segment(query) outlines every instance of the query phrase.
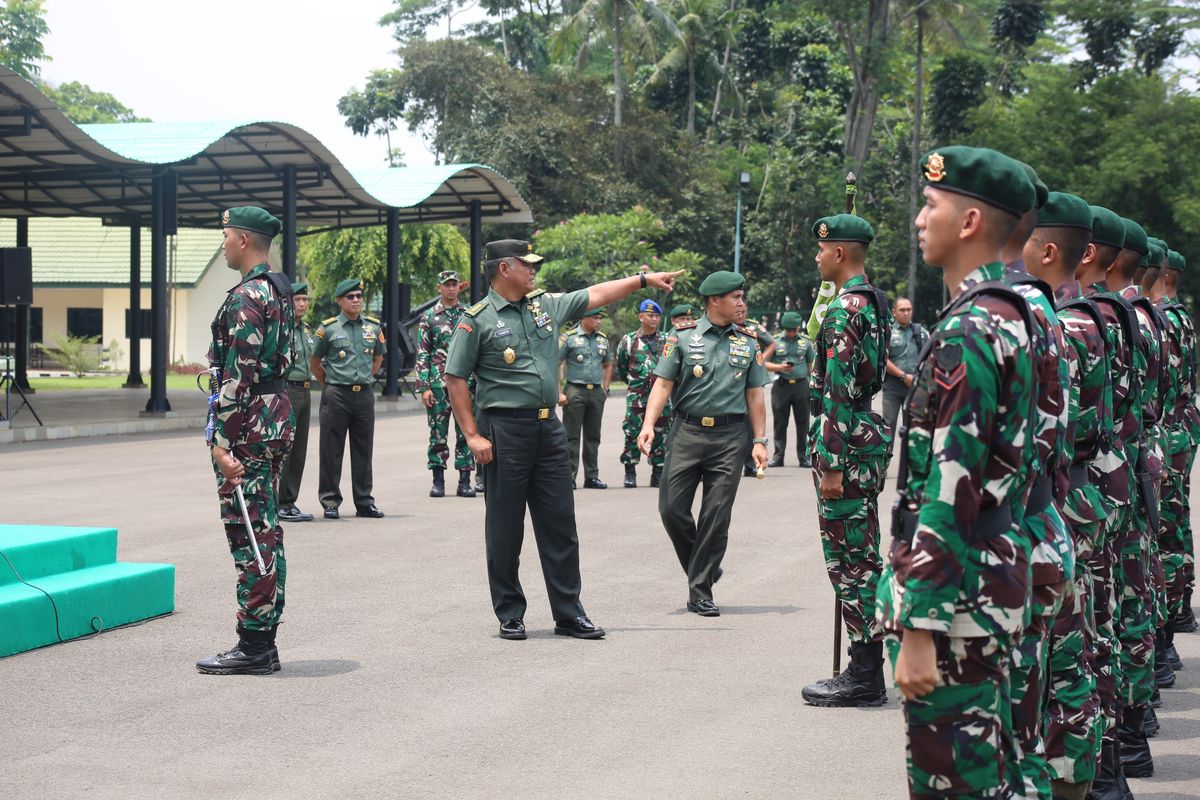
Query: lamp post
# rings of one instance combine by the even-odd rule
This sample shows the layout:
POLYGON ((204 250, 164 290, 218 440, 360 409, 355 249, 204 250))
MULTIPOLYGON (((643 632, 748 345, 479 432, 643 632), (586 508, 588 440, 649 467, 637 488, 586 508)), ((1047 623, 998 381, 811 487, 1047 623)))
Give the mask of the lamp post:
POLYGON ((751 177, 749 172, 741 172, 739 178, 739 183, 737 197, 735 229, 735 247, 733 272, 740 273, 740 248, 741 232, 742 200, 743 190, 749 186, 751 177))

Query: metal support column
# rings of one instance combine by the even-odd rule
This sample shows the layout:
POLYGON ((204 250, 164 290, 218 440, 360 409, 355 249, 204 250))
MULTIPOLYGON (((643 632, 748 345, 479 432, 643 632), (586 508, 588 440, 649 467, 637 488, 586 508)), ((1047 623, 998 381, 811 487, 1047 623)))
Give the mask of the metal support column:
POLYGON ((143 333, 140 328, 141 306, 141 230, 139 222, 130 225, 130 299, 129 322, 129 372, 127 380, 123 385, 124 388, 146 388, 141 376, 140 357, 140 341, 143 333))
MULTIPOLYGON (((35 393, 28 380, 28 366, 30 346, 30 305, 17 305, 15 309, 16 332, 14 345, 15 349, 15 362, 14 379, 18 387, 28 394, 35 393)), ((29 217, 18 217, 16 221, 16 247, 29 247, 29 217)))
POLYGON ((387 331, 387 339, 385 355, 385 372, 386 378, 382 396, 388 398, 398 398, 400 394, 398 384, 400 353, 400 307, 398 265, 399 249, 398 210, 390 207, 387 212, 386 275, 384 291, 385 323, 387 331))
POLYGON ((151 268, 151 300, 152 304, 150 386, 150 396, 145 409, 148 414, 162 414, 172 411, 166 396, 166 379, 168 355, 167 308, 167 253, 166 230, 168 226, 167 209, 175 207, 174 198, 168 198, 166 193, 175 191, 175 183, 164 170, 152 177, 151 268))
POLYGON ((482 262, 483 252, 483 244, 481 240, 481 206, 480 201, 476 200, 470 203, 471 214, 469 227, 470 257, 469 273, 470 277, 470 297, 472 305, 478 302, 484 294, 482 262))
POLYGON ((296 211, 297 177, 295 165, 285 165, 284 170, 283 213, 283 240, 282 244, 283 270, 292 282, 296 281, 297 237, 296 211))

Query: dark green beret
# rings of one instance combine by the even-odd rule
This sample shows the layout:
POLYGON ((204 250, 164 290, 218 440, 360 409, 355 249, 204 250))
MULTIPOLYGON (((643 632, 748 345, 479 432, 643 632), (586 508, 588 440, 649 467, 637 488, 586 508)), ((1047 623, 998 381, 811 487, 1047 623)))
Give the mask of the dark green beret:
POLYGON ((1041 181, 1033 167, 1023 162, 1019 162, 1026 172, 1026 175, 1033 185, 1035 189, 1035 208, 1040 209, 1045 205, 1048 199, 1049 191, 1045 183, 1041 181))
POLYGON ((717 271, 706 277, 699 287, 699 294, 704 297, 722 295, 740 289, 744 286, 745 280, 741 274, 730 271, 717 271))
POLYGON ((485 260, 490 261, 505 258, 517 258, 530 265, 540 264, 544 259, 533 252, 533 244, 527 241, 512 239, 506 239, 489 242, 485 245, 485 260))
POLYGON ((849 214, 839 214, 818 219, 812 227, 812 235, 820 241, 839 242, 859 242, 865 244, 870 244, 876 236, 872 226, 860 217, 849 214))
POLYGON ((927 186, 940 190, 957 193, 980 200, 1015 216, 1020 217, 1035 207, 1036 191, 1023 166, 1014 159, 995 150, 962 146, 950 146, 930 152, 922 159, 922 172, 927 186))
POLYGON ((1166 254, 1166 250, 1157 244, 1155 241, 1151 240, 1148 245, 1148 254, 1143 257, 1142 266, 1152 269, 1156 269, 1161 268, 1162 262, 1166 254))
POLYGON ((1174 250, 1168 250, 1167 256, 1168 260, 1168 268, 1177 271, 1184 271, 1186 266, 1186 261, 1182 254, 1174 250))
POLYGON ((1060 192, 1049 192, 1046 200, 1038 210, 1037 221, 1037 227, 1072 227, 1085 229, 1089 231, 1092 229, 1092 215, 1090 207, 1082 198, 1072 194, 1060 192))
POLYGON ((1094 205, 1090 207, 1092 214, 1092 242, 1096 244, 1110 245, 1119 249, 1123 247, 1125 236, 1125 227, 1122 218, 1107 208, 1094 205))
POLYGON ((354 290, 363 290, 363 280, 356 278, 347 278, 342 281, 336 286, 334 294, 336 298, 340 298, 354 290))
POLYGON ((1126 218, 1122 218, 1122 223, 1125 229, 1125 236, 1122 248, 1133 250, 1143 255, 1148 254, 1148 237, 1146 232, 1142 226, 1134 221, 1126 218))
POLYGON ((786 330, 790 330, 797 329, 804 324, 804 318, 797 311, 787 311, 781 316, 780 323, 780 327, 786 330))
POLYGON ((1149 245, 1157 245, 1159 249, 1163 252, 1164 256, 1167 250, 1169 249, 1166 242, 1158 237, 1148 236, 1147 239, 1149 245))
POLYGON ((584 313, 584 317, 604 316, 605 312, 605 306, 601 306, 584 313))
POLYGON ((227 209, 222 216, 222 227, 230 227, 248 230, 262 234, 272 238, 278 235, 282 227, 281 221, 262 208, 254 206, 244 206, 227 209))
POLYGON ((307 296, 309 293, 309 288, 307 282, 295 282, 291 284, 292 291, 294 296, 307 296))
POLYGON ((669 317, 673 318, 685 315, 693 315, 696 313, 690 304, 679 304, 671 308, 669 317))

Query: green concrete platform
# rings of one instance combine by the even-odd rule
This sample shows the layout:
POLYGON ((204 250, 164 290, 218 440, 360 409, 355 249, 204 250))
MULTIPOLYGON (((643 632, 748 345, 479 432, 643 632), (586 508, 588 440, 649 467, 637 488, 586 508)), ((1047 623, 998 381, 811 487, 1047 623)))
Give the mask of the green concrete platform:
POLYGON ((169 564, 133 564, 117 562, 117 530, 108 528, 0 525, 0 614, 0 657, 5 656, 168 613, 174 610, 174 566, 169 564))

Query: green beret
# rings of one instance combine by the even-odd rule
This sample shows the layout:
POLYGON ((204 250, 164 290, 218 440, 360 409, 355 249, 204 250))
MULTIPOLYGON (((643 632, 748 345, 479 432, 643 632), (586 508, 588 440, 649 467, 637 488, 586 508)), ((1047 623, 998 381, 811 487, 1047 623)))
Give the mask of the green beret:
POLYGON ((248 230, 262 234, 272 238, 278 235, 282 227, 280 220, 261 208, 254 206, 245 206, 227 209, 222 216, 222 227, 230 227, 248 230))
POLYGON ((1148 245, 1156 245, 1162 252, 1165 258, 1166 251, 1169 249, 1166 242, 1158 237, 1149 236, 1147 237, 1148 245))
POLYGON ((1041 209, 1046 203, 1048 199, 1049 191, 1045 183, 1041 181, 1033 167, 1025 163, 1018 161, 1026 171, 1026 175, 1033 185, 1035 189, 1035 209, 1041 209))
POLYGON ((533 244, 527 241, 512 239, 507 239, 485 243, 485 260, 490 261, 505 258, 517 258, 529 265, 535 265, 541 263, 544 259, 540 256, 533 253, 533 244))
POLYGON ((1160 269, 1167 250, 1158 245, 1155 241, 1151 240, 1148 245, 1148 253, 1143 259, 1142 266, 1152 269, 1160 269))
POLYGON ((356 278, 347 278, 337 284, 334 294, 336 298, 340 298, 354 290, 363 290, 363 280, 356 278))
POLYGON ((875 234, 872 226, 860 217, 848 214, 839 214, 818 219, 812 227, 812 235, 820 241, 841 242, 849 241, 869 244, 873 241, 875 234))
POLYGON ((699 294, 704 297, 722 295, 743 288, 745 280, 743 275, 729 271, 717 271, 706 277, 699 287, 699 294))
POLYGON ((293 296, 307 296, 309 293, 309 288, 307 282, 295 282, 291 284, 293 296))
POLYGON ((601 306, 584 313, 583 316, 586 317, 603 316, 605 313, 605 306, 601 306))
POLYGON ((1174 250, 1168 250, 1167 254, 1168 262, 1168 268, 1177 271, 1184 271, 1186 265, 1186 261, 1182 254, 1174 250))
POLYGON ((804 323, 804 318, 797 311, 787 311, 781 316, 780 323, 781 328, 787 330, 799 329, 804 323))
POLYGON ((1136 251, 1140 254, 1145 255, 1149 252, 1148 247, 1148 237, 1146 232, 1142 226, 1134 221, 1123 217, 1121 220, 1125 230, 1125 236, 1122 248, 1136 251))
POLYGON ((673 318, 686 315, 694 315, 694 308, 689 304, 678 304, 670 309, 669 317, 673 318))
POLYGON ((1094 205, 1090 207, 1092 214, 1092 242, 1096 244, 1110 245, 1119 249, 1123 247, 1125 235, 1125 227, 1120 217, 1109 209, 1094 205))
POLYGON ((1023 166, 1010 157, 992 149, 961 146, 950 146, 933 151, 922 159, 922 171, 927 187, 960 194, 977 199, 1020 218, 1035 206, 1036 191, 1023 166))
POLYGON ((1092 215, 1090 207, 1082 198, 1072 194, 1060 192, 1049 192, 1046 201, 1038 208, 1037 227, 1071 227, 1080 228, 1090 231, 1092 227, 1092 215))
POLYGON ((450 281, 459 281, 460 279, 457 271, 451 270, 440 271, 437 277, 437 282, 439 285, 444 284, 450 281))

